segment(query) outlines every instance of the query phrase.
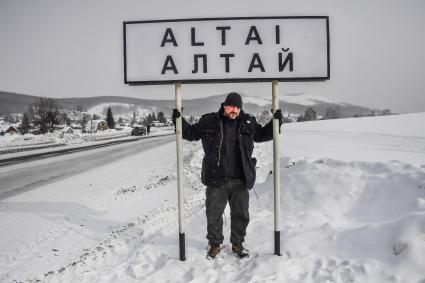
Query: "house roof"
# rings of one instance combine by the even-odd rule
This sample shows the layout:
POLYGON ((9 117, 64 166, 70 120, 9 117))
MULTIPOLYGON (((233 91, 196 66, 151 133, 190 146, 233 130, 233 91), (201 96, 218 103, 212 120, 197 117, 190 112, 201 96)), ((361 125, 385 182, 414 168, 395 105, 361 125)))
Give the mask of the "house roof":
POLYGON ((74 131, 74 129, 73 128, 69 126, 65 126, 62 130, 62 132, 68 132, 69 130, 74 131))
POLYGON ((0 130, 1 132, 5 132, 9 130, 13 130, 14 131, 19 132, 17 128, 18 127, 16 127, 13 125, 2 125, 1 127, 0 125, 0 130))

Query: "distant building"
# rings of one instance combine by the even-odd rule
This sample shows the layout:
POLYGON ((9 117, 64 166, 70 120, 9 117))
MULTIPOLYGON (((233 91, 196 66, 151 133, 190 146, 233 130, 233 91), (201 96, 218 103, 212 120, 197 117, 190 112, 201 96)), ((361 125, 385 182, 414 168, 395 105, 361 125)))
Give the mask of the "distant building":
POLYGON ((75 132, 73 128, 69 126, 65 126, 61 131, 63 133, 72 134, 76 133, 75 132))
POLYGON ((104 120, 91 120, 87 122, 86 128, 86 132, 89 133, 95 133, 98 131, 103 131, 108 129, 108 126, 106 121, 104 120))
POLYGON ((152 121, 151 125, 155 127, 162 127, 166 126, 165 123, 160 122, 157 120, 153 120, 155 121, 152 121))
POLYGON ((71 123, 71 124, 72 129, 76 130, 75 129, 81 130, 82 128, 81 124, 75 123, 71 123))
POLYGON ((11 125, 7 125, 5 126, 1 126, 0 129, 0 135, 11 134, 19 134, 19 132, 17 128, 15 126, 11 125))

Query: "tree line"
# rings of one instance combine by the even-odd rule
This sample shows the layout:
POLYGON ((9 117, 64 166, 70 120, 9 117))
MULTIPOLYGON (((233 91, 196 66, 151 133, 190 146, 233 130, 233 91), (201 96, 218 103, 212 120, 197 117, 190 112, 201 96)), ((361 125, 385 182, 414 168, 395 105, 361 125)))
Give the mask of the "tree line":
MULTIPOLYGON (((34 133, 39 134, 52 133, 60 124, 70 126, 71 124, 71 120, 63 110, 63 106, 58 103, 54 98, 41 97, 28 106, 27 111, 23 113, 22 121, 19 129, 22 134, 26 134, 32 129, 34 133)), ((100 119, 101 118, 94 113, 93 118, 88 114, 84 114, 81 121, 81 125, 84 133, 88 121, 100 119)), ((113 119, 112 113, 109 108, 107 119, 108 127, 113 128, 115 127, 115 123, 113 119)))
MULTIPOLYGON (((63 110, 63 106, 58 103, 54 98, 41 97, 28 106, 27 111, 23 115, 21 124, 19 129, 22 134, 27 134, 31 129, 35 133, 45 134, 49 132, 51 133, 60 125, 66 124, 64 125, 71 126, 71 120, 63 110)), ((142 124, 147 125, 151 125, 154 121, 158 121, 161 123, 166 123, 167 119, 162 111, 160 111, 156 114, 153 112, 142 120, 142 124)), ((91 115, 89 114, 83 114, 81 121, 82 131, 84 134, 87 124, 92 120, 98 120, 102 117, 96 114, 91 115)), ((108 107, 106 115, 106 121, 109 129, 115 129, 116 124, 111 107, 108 107)), ((133 113, 133 118, 132 125, 137 124, 136 117, 136 113, 133 113)), ((13 117, 5 116, 5 122, 12 120, 13 117)))
MULTIPOLYGON (((43 134, 54 131, 61 124, 71 125, 71 120, 63 110, 63 107, 53 98, 41 97, 29 105, 26 112, 23 115, 21 125, 19 129, 22 134, 28 133, 33 128, 33 132, 43 134)), ((153 112, 149 114, 140 121, 137 121, 135 112, 133 113, 132 126, 139 122, 145 126, 152 125, 155 120, 165 124, 167 120, 162 110, 156 114, 153 112)), ((313 107, 308 107, 303 114, 299 115, 296 120, 297 122, 310 121, 318 120, 318 115, 316 111, 313 107)), ((329 106, 321 119, 337 119, 342 117, 340 110, 338 106, 329 106)), ((90 120, 99 120, 100 116, 96 114, 90 115, 84 113, 80 122, 84 134, 87 125, 90 120)), ((109 129, 114 129, 116 124, 110 107, 107 108, 106 121, 109 129)), ((370 114, 354 115, 354 117, 384 115, 391 115, 391 109, 386 109, 379 113, 373 110, 370 114)), ((270 111, 264 110, 258 117, 259 123, 266 123, 271 117, 270 111)), ((5 121, 15 119, 10 115, 5 115, 5 121)), ((288 123, 292 121, 288 117, 284 117, 284 122, 288 123)), ((195 122, 195 118, 191 116, 189 120, 190 123, 195 122)), ((123 120, 120 117, 118 124, 123 120)))

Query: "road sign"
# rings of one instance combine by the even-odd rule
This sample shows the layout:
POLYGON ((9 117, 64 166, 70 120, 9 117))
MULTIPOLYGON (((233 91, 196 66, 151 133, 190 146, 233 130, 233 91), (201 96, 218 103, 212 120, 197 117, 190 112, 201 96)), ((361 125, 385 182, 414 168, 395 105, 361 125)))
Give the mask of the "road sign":
POLYGON ((305 16, 301 17, 260 17, 181 19, 167 20, 135 21, 123 22, 124 53, 124 81, 128 84, 159 84, 224 82, 289 81, 325 80, 330 78, 329 57, 329 21, 327 16, 305 16))

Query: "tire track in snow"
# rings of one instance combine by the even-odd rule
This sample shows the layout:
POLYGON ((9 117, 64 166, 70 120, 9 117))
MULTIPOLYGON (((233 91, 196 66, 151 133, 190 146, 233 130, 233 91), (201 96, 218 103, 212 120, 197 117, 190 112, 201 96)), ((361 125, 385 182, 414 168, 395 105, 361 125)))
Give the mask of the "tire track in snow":
MULTIPOLYGON (((48 282, 68 281, 89 282, 99 281, 105 273, 125 268, 124 275, 135 280, 148 276, 151 270, 156 270, 170 258, 166 253, 149 251, 142 254, 145 246, 149 244, 152 239, 159 235, 165 235, 177 229, 178 222, 177 203, 172 204, 165 204, 161 207, 152 211, 145 215, 138 217, 132 221, 109 233, 105 240, 101 241, 93 249, 87 249, 77 258, 68 264, 58 269, 46 272, 41 280, 48 282), (133 269, 128 266, 128 260, 133 258, 142 263, 133 269)), ((189 152, 185 156, 185 162, 190 164, 184 171, 185 185, 194 191, 200 191, 186 198, 184 206, 185 220, 189 221, 190 217, 200 211, 205 205, 205 194, 199 179, 200 163, 199 158, 201 151, 198 147, 188 146, 189 152)), ((176 179, 174 177, 168 178, 162 177, 152 187, 160 187, 176 179)), ((131 200, 143 193, 137 189, 126 192, 131 200)), ((107 206, 117 202, 126 202, 125 195, 120 198, 108 201, 107 206)), ((143 186, 141 190, 147 187, 143 186)))
MULTIPOLYGON (((73 219, 73 222, 69 222, 65 219, 60 220, 56 223, 53 223, 54 227, 47 227, 40 232, 35 234, 31 234, 22 239, 18 247, 15 247, 9 251, 4 253, 0 253, 0 267, 7 267, 8 271, 0 275, 0 281, 5 282, 10 279, 10 274, 13 273, 19 274, 19 270, 29 264, 35 261, 42 261, 44 265, 49 265, 49 262, 54 262, 56 258, 67 255, 61 248, 57 243, 63 238, 72 233, 76 233, 77 234, 82 232, 84 225, 78 225, 77 222, 84 223, 84 216, 80 215, 72 215, 73 219), (9 267, 14 266, 12 270, 9 267), (13 253, 13 257, 9 255, 13 253)), ((37 282, 38 278, 34 277, 25 281, 29 282, 37 282)), ((14 279, 10 282, 20 282, 22 281, 14 279)))
MULTIPOLYGON (((165 205, 158 209, 153 210, 149 214, 139 217, 133 221, 109 233, 105 240, 101 242, 92 249, 87 250, 74 261, 59 269, 45 273, 43 280, 49 282, 66 281, 72 278, 78 279, 79 282, 93 282, 98 280, 106 270, 113 269, 127 263, 128 258, 138 255, 143 248, 144 244, 149 243, 155 236, 167 234, 176 229, 177 219, 177 203, 170 205, 165 205), (100 270, 96 267, 102 267, 100 270)), ((185 217, 188 218, 203 208, 205 197, 203 193, 198 193, 185 201, 185 217)), ((151 254, 146 255, 147 262, 152 262, 156 257, 155 263, 169 257, 165 254, 155 255, 151 254)), ((149 270, 151 267, 149 264, 145 267, 149 270)))

